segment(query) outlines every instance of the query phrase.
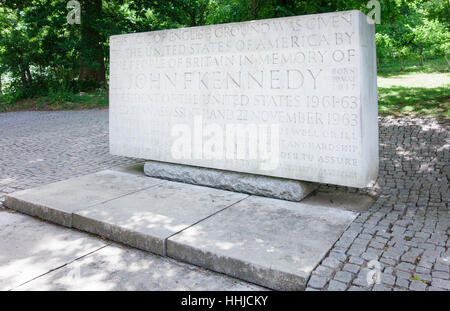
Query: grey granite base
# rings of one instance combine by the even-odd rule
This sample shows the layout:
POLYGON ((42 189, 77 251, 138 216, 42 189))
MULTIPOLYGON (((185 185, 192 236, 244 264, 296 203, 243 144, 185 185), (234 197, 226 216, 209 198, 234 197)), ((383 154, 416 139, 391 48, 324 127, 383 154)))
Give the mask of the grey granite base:
POLYGON ((176 164, 153 161, 147 161, 144 166, 144 172, 147 176, 182 182, 192 184, 205 186, 238 192, 274 198, 292 201, 300 201, 317 188, 318 184, 314 183, 273 177, 213 169, 176 164))

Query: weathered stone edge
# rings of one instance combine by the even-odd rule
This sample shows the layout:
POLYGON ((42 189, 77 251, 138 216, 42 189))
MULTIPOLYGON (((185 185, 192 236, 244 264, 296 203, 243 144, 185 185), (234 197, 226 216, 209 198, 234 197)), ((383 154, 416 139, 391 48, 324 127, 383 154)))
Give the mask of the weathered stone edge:
POLYGON ((121 227, 117 225, 113 225, 91 218, 80 215, 75 212, 72 215, 72 227, 77 229, 104 237, 110 240, 118 242, 139 249, 160 255, 165 256, 165 238, 161 238, 141 233, 121 227))
POLYGON ((77 212, 70 213, 56 210, 51 208, 9 195, 5 198, 5 206, 19 212, 33 216, 67 227, 76 229, 103 237, 113 241, 117 242, 146 251, 178 260, 232 276, 246 281, 277 290, 293 290, 300 291, 305 289, 307 278, 289 273, 260 266, 244 261, 214 253, 201 251, 190 246, 171 241, 170 238, 176 236, 176 234, 166 238, 160 238, 144 234, 77 214, 77 212))
POLYGON ((47 221, 61 225, 67 227, 72 227, 72 213, 69 213, 46 206, 30 202, 26 200, 16 197, 13 195, 6 195, 4 205, 9 208, 28 215, 37 217, 47 221))
POLYGON ((146 176, 191 184, 206 186, 224 190, 243 193, 291 201, 300 201, 318 187, 317 183, 292 180, 260 175, 220 170, 216 169, 191 166, 180 164, 169 163, 154 161, 147 161, 144 166, 144 172, 146 176))
POLYGON ((301 276, 279 270, 276 270, 227 256, 202 250, 191 246, 176 242, 168 238, 166 242, 167 252, 166 256, 171 258, 224 274, 265 287, 275 290, 288 291, 301 291, 305 290, 306 284, 309 276, 301 276))

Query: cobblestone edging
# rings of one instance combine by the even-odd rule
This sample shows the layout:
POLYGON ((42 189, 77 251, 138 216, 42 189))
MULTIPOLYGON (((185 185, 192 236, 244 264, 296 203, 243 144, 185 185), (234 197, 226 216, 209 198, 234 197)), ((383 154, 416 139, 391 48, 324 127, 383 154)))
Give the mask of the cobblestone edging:
MULTIPOLYGON (((368 193, 377 196, 377 200, 368 211, 362 213, 346 231, 327 256, 315 270, 309 281, 307 290, 450 290, 450 255, 449 246, 450 224, 448 179, 450 175, 450 122, 431 118, 417 119, 406 118, 396 119, 381 117, 379 121, 380 131, 380 169, 378 181, 369 188, 361 190, 350 188, 322 185, 321 191, 344 191, 368 193), (367 284, 367 273, 376 274, 380 266, 380 284, 367 284), (366 266, 371 260, 375 267, 370 269, 366 266)), ((108 145, 108 110, 89 110, 83 111, 33 112, 0 113, 0 206, 4 194, 94 172, 115 166, 135 163, 141 160, 109 155, 108 145)))

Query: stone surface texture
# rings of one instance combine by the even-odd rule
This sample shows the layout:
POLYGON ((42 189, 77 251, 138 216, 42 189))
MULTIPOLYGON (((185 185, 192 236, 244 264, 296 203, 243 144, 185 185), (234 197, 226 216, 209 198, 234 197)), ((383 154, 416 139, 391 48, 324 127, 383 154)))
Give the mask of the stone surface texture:
POLYGON ((110 43, 110 149, 113 154, 158 161, 284 178, 357 187, 364 187, 375 180, 378 172, 378 145, 375 40, 374 26, 363 13, 351 11, 309 15, 111 36, 110 43))
POLYGON ((144 166, 144 171, 147 176, 177 181, 187 183, 217 188, 232 191, 286 200, 293 201, 300 201, 317 188, 318 184, 314 183, 257 175, 227 171, 176 164, 152 161, 147 161, 144 166))
POLYGON ((328 207, 314 207, 301 203, 252 196, 169 238, 167 242, 167 256, 204 267, 276 290, 303 290, 312 271, 317 264, 325 255, 341 234, 356 217, 356 213, 328 207))
MULTIPOLYGON (((356 217, 357 213, 340 208, 330 200, 322 205, 274 199, 221 190, 208 187, 148 178, 121 171, 106 170, 97 173, 46 185, 38 188, 39 197, 19 195, 35 189, 26 190, 6 196, 5 207, 26 213, 31 210, 32 215, 45 219, 55 219, 54 215, 60 213, 66 215, 70 226, 130 246, 190 263, 273 289, 282 290, 303 290, 311 273, 339 237, 356 217), (86 199, 87 204, 77 203, 74 208, 63 204, 60 211, 57 204, 50 209, 40 202, 55 202, 55 198, 66 192, 61 188, 71 190, 71 195, 79 200, 86 199), (130 193, 128 187, 143 179, 149 179, 148 184, 130 193), (92 185, 98 178, 98 185, 92 185)), ((314 195, 309 201, 314 201, 314 195)))
POLYGON ((23 213, 53 222, 68 227, 72 227, 72 213, 100 203, 163 183, 164 181, 158 179, 142 177, 128 174, 111 170, 105 170, 100 172, 83 176, 46 185, 13 193, 7 196, 5 201, 5 205, 23 213))
POLYGON ((380 127, 380 172, 377 182, 364 190, 322 185, 319 191, 333 191, 340 190, 358 193, 372 193, 378 197, 368 211, 362 213, 346 231, 332 249, 325 260, 318 266, 313 274, 323 276, 326 281, 320 284, 308 283, 308 289, 332 290, 341 275, 340 271, 348 271, 351 275, 345 282, 348 290, 448 290, 450 246, 450 213, 449 208, 450 194, 449 190, 450 164, 450 124, 448 120, 428 118, 400 118, 396 119, 385 117, 379 119, 380 127), (367 268, 371 260, 376 260, 381 264, 380 284, 368 284, 366 276, 369 271, 375 268, 367 268), (325 276, 321 271, 325 266, 333 270, 325 276))
POLYGON ((69 291, 85 290, 116 291, 223 291, 266 291, 264 288, 238 280, 166 258, 159 257, 145 252, 115 244, 112 244, 63 267, 15 289, 23 291, 34 290, 69 291))
MULTIPOLYGON (((356 285, 360 271, 367 268, 369 253, 380 257, 382 272, 381 286, 396 290, 409 290, 412 279, 416 276, 425 282, 427 291, 448 290, 449 256, 449 229, 450 219, 448 206, 450 199, 448 180, 450 175, 450 122, 432 118, 397 118, 379 117, 380 137, 380 172, 377 182, 364 190, 326 185, 320 187, 321 192, 343 191, 353 193, 368 193, 378 196, 376 202, 353 222, 314 272, 308 283, 307 290, 330 290, 343 288, 337 282, 345 284, 347 290, 376 290, 375 285, 363 287, 356 285), (347 284, 340 281, 331 282, 338 271, 351 272, 352 278, 347 284), (418 255, 413 263, 404 261, 410 256, 402 257, 407 252, 418 255), (409 263, 409 271, 404 271, 403 263, 409 263)), ((69 178, 92 173, 112 167, 134 163, 139 160, 110 155, 108 147, 108 110, 91 110, 86 111, 32 112, 0 113, 0 204, 6 194, 69 178)), ((34 230, 23 221, 31 217, 15 214, 14 229, 15 234, 34 236, 34 230)), ((21 258, 21 269, 38 267, 31 251, 21 258)), ((21 239, 12 239, 9 248, 14 249, 22 247, 21 239)), ((0 214, 1 228, 5 228, 8 213, 4 210, 0 214)), ((37 227, 44 226, 47 231, 51 224, 33 220, 37 227)), ((31 274, 15 283, 33 279, 37 274, 31 274)), ((217 282, 210 278, 197 283, 199 290, 204 282, 217 282)), ((51 267, 56 274, 60 268, 58 263, 51 267)), ((131 279, 130 274, 124 274, 121 282, 131 279)), ((10 265, 12 261, 3 261, 1 269, 10 265)), ((147 254, 157 262, 166 260, 147 254)), ((99 272, 109 273, 99 264, 99 272)), ((140 251, 129 249, 129 255, 140 251)), ((204 272, 209 276, 217 274, 204 272)))
POLYGON ((157 186, 125 196, 75 212, 73 216, 73 227, 85 231, 106 237, 106 238, 158 254, 165 255, 166 248, 165 243, 166 239, 179 232, 237 202, 247 197, 247 195, 204 187, 174 182, 166 182, 157 186))
POLYGON ((70 262, 87 254, 98 250, 106 246, 107 242, 87 235, 83 233, 71 230, 34 219, 30 217, 16 213, 10 213, 0 209, 0 290, 3 291, 15 288, 26 282, 45 274, 49 271, 61 267, 70 262))
POLYGON ((266 290, 257 286, 219 274, 148 253, 109 242, 72 229, 62 227, 11 211, 0 209, 0 283, 0 290, 102 290, 253 290, 266 290))

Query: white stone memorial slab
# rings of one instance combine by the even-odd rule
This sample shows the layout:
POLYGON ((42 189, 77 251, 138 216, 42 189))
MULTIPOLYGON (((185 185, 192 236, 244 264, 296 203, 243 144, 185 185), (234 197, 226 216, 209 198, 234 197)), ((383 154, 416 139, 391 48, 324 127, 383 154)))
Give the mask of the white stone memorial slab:
POLYGON ((378 168, 378 136, 377 113, 376 60, 374 25, 369 23, 365 15, 356 10, 349 11, 158 31, 112 36, 110 40, 110 150, 112 154, 180 164, 298 180, 362 187, 376 179, 378 168))

